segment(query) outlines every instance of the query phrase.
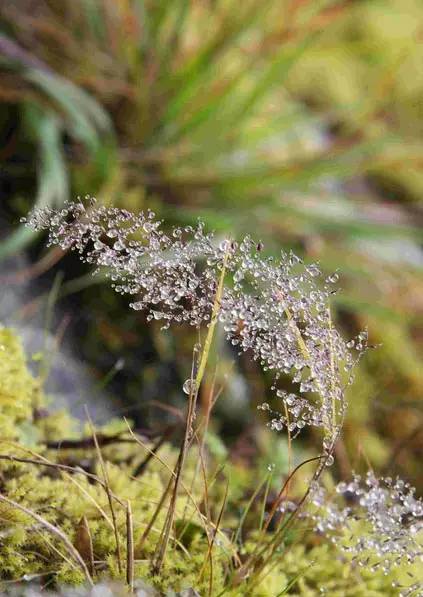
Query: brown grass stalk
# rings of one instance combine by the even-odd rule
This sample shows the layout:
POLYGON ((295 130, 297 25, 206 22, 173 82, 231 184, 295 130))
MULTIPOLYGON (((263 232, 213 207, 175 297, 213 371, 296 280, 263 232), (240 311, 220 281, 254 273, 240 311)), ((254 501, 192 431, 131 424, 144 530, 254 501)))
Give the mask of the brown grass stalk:
POLYGON ((85 410, 88 421, 95 445, 96 450, 99 460, 104 480, 104 486, 110 508, 114 531, 115 536, 117 564, 119 572, 122 573, 122 562, 121 555, 119 534, 117 526, 117 521, 116 514, 113 502, 113 496, 110 488, 110 484, 106 466, 105 464, 97 438, 95 429, 93 423, 86 406, 85 405, 85 410))
POLYGON ((133 525, 133 519, 132 515, 131 504, 129 500, 127 501, 126 518, 126 546, 127 550, 126 557, 126 581, 132 593, 134 590, 134 548, 133 525))

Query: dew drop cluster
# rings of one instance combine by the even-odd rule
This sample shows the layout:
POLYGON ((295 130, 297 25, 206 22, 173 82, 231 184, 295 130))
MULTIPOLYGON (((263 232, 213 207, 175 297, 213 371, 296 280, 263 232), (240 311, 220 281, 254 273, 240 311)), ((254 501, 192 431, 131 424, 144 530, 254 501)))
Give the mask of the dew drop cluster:
MULTIPOLYGON (((340 482, 336 487, 335 494, 329 494, 321 484, 315 482, 311 494, 311 516, 318 532, 327 536, 345 552, 349 554, 358 566, 369 568, 373 571, 382 570, 386 575, 394 568, 403 564, 411 565, 423 561, 423 501, 415 496, 415 489, 401 479, 379 478, 370 470, 365 477, 356 474, 349 482, 340 482)), ((417 585, 413 583, 408 588, 403 586, 402 595, 413 594, 417 585)))
POLYGON ((325 433, 325 449, 329 451, 339 431, 346 409, 345 390, 352 377, 352 371, 357 359, 366 346, 366 334, 347 343, 332 324, 329 305, 338 273, 325 278, 317 264, 305 264, 295 254, 282 252, 277 260, 263 255, 263 244, 247 236, 238 242, 230 239, 219 239, 212 233, 207 233, 201 221, 195 226, 177 227, 166 233, 152 211, 135 214, 123 209, 98 205, 92 201, 67 202, 62 209, 37 208, 23 221, 35 230, 48 230, 48 244, 78 252, 82 260, 106 272, 116 292, 131 296, 130 308, 146 312, 148 321, 159 320, 165 329, 174 323, 198 327, 210 325, 219 277, 225 268, 225 283, 219 306, 218 317, 228 340, 241 353, 247 353, 267 371, 272 372, 274 380, 272 388, 281 406, 276 412, 269 410, 272 417, 269 425, 276 430, 289 429, 293 436, 307 426, 321 427, 325 433), (292 379, 295 391, 289 393, 279 387, 280 376, 288 376, 292 379))
MULTIPOLYGON (((68 202, 61 209, 37 208, 22 220, 36 231, 48 230, 48 245, 77 252, 82 260, 94 267, 94 273, 104 270, 116 292, 131 296, 130 308, 146 313, 148 321, 158 320, 165 330, 172 324, 187 324, 198 328, 211 324, 219 281, 224 274, 224 287, 219 302, 217 316, 228 341, 240 354, 246 353, 273 376, 274 399, 258 406, 269 418, 269 426, 276 431, 288 430, 293 438, 306 426, 323 429, 323 452, 320 471, 333 463, 333 449, 340 432, 346 410, 346 389, 353 379, 353 369, 368 347, 367 331, 360 332, 355 339, 344 340, 333 324, 330 311, 330 300, 339 277, 338 272, 325 277, 317 264, 305 263, 291 252, 282 252, 277 259, 264 255, 263 244, 247 236, 238 242, 206 232, 201 220, 194 226, 177 227, 165 232, 152 210, 135 214, 127 210, 97 205, 95 200, 87 197, 85 201, 68 202), (290 391, 285 390, 288 377, 292 382, 290 391)), ((413 488, 403 481, 377 477, 370 471, 365 478, 355 475, 351 481, 338 484, 334 495, 328 494, 315 473, 310 486, 308 510, 300 515, 313 520, 317 531, 328 536, 360 565, 387 572, 403 563, 413 564, 423 557, 423 502, 415 497, 413 488)), ((183 392, 189 396, 199 390, 191 377, 183 384, 183 392)), ((403 596, 410 596, 421 588, 416 582, 406 587, 397 586, 403 596)), ((281 512, 296 513, 297 503, 286 500, 280 507, 281 512)))

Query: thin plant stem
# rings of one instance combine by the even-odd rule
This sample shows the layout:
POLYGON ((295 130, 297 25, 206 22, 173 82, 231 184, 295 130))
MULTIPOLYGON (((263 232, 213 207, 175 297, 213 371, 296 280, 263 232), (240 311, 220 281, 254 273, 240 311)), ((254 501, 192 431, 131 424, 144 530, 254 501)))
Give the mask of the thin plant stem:
POLYGON ((116 556, 119 573, 122 573, 122 565, 119 534, 118 530, 116 514, 113 502, 113 498, 110 486, 109 478, 105 464, 97 438, 95 429, 87 408, 85 405, 85 410, 87 418, 94 441, 102 472, 104 480, 104 486, 110 508, 114 531, 116 547, 116 556))
POLYGON ((92 578, 85 562, 64 532, 33 511, 0 493, 0 501, 22 512, 31 517, 48 530, 52 534, 61 540, 74 560, 81 568, 90 586, 94 586, 92 578))
POLYGON ((266 507, 267 500, 269 492, 272 479, 272 472, 270 472, 267 479, 265 489, 263 500, 263 503, 260 516, 259 529, 261 532, 263 529, 264 519, 266 507))
MULTIPOLYGON (((197 503, 189 488, 184 483, 181 479, 181 486, 186 493, 189 497, 204 527, 206 534, 208 534, 205 517, 199 508, 197 503)), ((170 473, 171 477, 169 481, 170 487, 175 476, 175 470, 170 467, 158 454, 152 454, 162 466, 170 473)), ((134 433, 131 429, 127 420, 124 419, 130 433, 137 443, 144 449, 148 452, 151 452, 151 449, 138 437, 134 433)), ((233 555, 236 558, 236 553, 234 548, 233 555)), ((139 481, 136 477, 130 477, 138 481, 139 481)), ((214 526, 212 522, 210 522, 212 529, 214 526)), ((222 540, 224 537, 222 534, 222 540)), ((161 508, 163 505, 161 503, 161 508)))
POLYGON ((334 387, 335 370, 334 355, 334 351, 332 335, 332 328, 333 328, 331 312, 328 306, 328 312, 329 332, 330 330, 329 338, 330 360, 330 364, 331 374, 330 381, 332 393, 332 432, 335 433, 336 425, 336 401, 334 387))
MULTIPOLYGON (((37 459, 32 459, 22 458, 11 455, 6 455, 0 454, 0 460, 6 460, 30 464, 52 468, 61 471, 69 481, 77 487, 95 506, 109 526, 113 529, 113 523, 101 507, 84 487, 77 482, 70 473, 83 475, 84 476, 95 481, 105 488, 105 483, 97 475, 88 472, 78 467, 74 467, 57 463, 53 463, 41 455, 39 455, 28 449, 13 443, 14 442, 2 442, 5 443, 10 444, 28 453, 37 457, 37 459)), ((121 501, 116 495, 112 494, 113 499, 122 505, 121 501)))
POLYGON ((217 322, 223 292, 227 261, 229 256, 229 250, 225 254, 217 289, 212 309, 211 318, 199 365, 195 380, 195 384, 191 384, 185 431, 175 471, 175 478, 170 505, 163 529, 163 533, 158 545, 157 556, 154 566, 155 573, 159 572, 163 563, 165 556, 170 534, 174 519, 177 495, 181 476, 184 465, 190 438, 192 434, 192 426, 195 413, 195 409, 198 393, 205 371, 217 322))
MULTIPOLYGON (((199 458, 196 464, 190 486, 190 490, 192 494, 194 486, 200 467, 204 468, 205 450, 204 451, 207 431, 209 423, 211 410, 213 402, 213 396, 215 384, 215 380, 216 372, 214 375, 212 384, 206 405, 206 411, 202 421, 197 427, 194 435, 197 441, 199 453, 199 458), (201 439, 198 438, 199 434, 201 430, 201 439)), ((182 520, 185 520, 186 513, 188 506, 188 497, 187 499, 182 520)), ((205 493, 207 493, 207 489, 205 485, 205 493)), ((207 511, 205 516, 208 516, 207 511)), ((206 477, 204 477, 205 481, 206 483, 206 477)))
POLYGON ((127 501, 126 518, 126 530, 127 546, 126 544, 127 549, 126 558, 127 562, 126 567, 126 580, 129 588, 132 593, 134 590, 134 549, 133 526, 133 520, 132 515, 131 504, 129 500, 127 501))
MULTIPOLYGON (((241 570, 247 570, 254 565, 252 564, 261 559, 268 549, 277 541, 279 536, 296 514, 298 514, 300 508, 307 498, 310 491, 310 484, 305 493, 300 501, 296 510, 278 531, 273 536, 268 542, 264 541, 265 534, 275 513, 280 504, 287 485, 300 468, 309 463, 317 460, 321 461, 322 455, 305 460, 296 467, 294 469, 283 485, 272 507, 261 533, 261 540, 257 540, 257 545, 252 554, 247 558, 246 562, 242 565, 241 570)), ((240 571, 238 571, 238 576, 240 575, 240 571)))
POLYGON ((221 508, 218 517, 211 541, 210 541, 207 555, 205 559, 199 575, 200 582, 204 573, 207 561, 209 561, 210 565, 210 576, 209 593, 209 597, 212 595, 213 571, 212 552, 216 537, 218 529, 219 529, 227 501, 229 486, 229 481, 228 481, 225 488, 225 492, 221 508))
MULTIPOLYGON (((290 421, 288 408, 285 402, 284 401, 284 406, 285 414, 287 422, 287 426, 288 456, 288 478, 291 474, 292 468, 292 438, 290 428, 290 421)), ((289 489, 290 487, 288 483, 286 490, 286 493, 289 494, 289 489)))

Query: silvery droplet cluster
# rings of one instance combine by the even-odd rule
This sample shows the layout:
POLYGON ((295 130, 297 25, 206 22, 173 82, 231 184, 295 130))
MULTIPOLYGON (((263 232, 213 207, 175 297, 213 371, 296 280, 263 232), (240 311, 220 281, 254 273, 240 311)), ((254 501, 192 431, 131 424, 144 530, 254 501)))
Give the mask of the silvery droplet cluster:
POLYGON ((272 412, 271 426, 277 430, 287 428, 294 435, 308 424, 325 430, 325 448, 329 451, 339 431, 345 411, 345 388, 351 380, 353 365, 366 347, 367 340, 365 332, 347 344, 332 324, 328 303, 339 274, 324 278, 317 264, 305 265, 295 254, 282 252, 279 260, 263 256, 262 245, 247 236, 240 243, 227 239, 219 242, 214 235, 204 232, 204 224, 174 228, 169 234, 163 231, 153 212, 134 214, 126 210, 96 205, 94 199, 86 205, 81 201, 66 204, 62 209, 57 210, 46 207, 36 209, 23 221, 34 230, 49 230, 48 244, 79 252, 82 260, 99 268, 105 267, 117 293, 133 295, 132 309, 146 311, 148 320, 161 320, 165 329, 172 323, 187 323, 194 326, 209 325, 219 279, 225 267, 225 284, 219 307, 219 318, 228 339, 241 353, 248 352, 265 369, 274 373, 273 388, 281 402, 280 412, 272 412), (298 393, 289 393, 277 388, 280 375, 290 375, 298 393), (355 349, 355 356, 349 351, 355 349))
MULTIPOLYGON (((315 481, 311 492, 312 516, 317 532, 329 536, 334 543, 353 556, 359 566, 368 567, 373 571, 381 569, 387 574, 394 568, 402 564, 412 564, 423 561, 423 501, 415 497, 415 489, 401 479, 377 478, 373 472, 368 472, 364 478, 355 474, 350 482, 342 482, 337 485, 335 495, 329 495, 322 485, 315 481)), ((404 587, 403 595, 412 594, 417 586, 423 591, 423 586, 414 583, 411 587, 404 587)))

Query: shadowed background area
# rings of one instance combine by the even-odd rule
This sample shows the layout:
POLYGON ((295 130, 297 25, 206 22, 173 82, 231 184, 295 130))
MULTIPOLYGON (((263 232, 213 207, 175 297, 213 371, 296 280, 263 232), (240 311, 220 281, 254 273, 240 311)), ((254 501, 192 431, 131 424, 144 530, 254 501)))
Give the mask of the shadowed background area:
MULTIPOLYGON (((195 334, 182 328, 162 333, 158 324, 146 326, 144 317, 130 310, 126 298, 117 296, 101 278, 93 278, 74 256, 43 248, 43 239, 19 225, 19 218, 35 205, 60 206, 66 199, 90 193, 101 203, 134 210, 153 209, 168 225, 193 223, 200 217, 223 238, 248 233, 261 240, 268 254, 291 248, 307 261, 318 261, 325 272, 339 271, 342 292, 333 298, 337 322, 349 337, 368 326, 371 344, 380 345, 365 357, 350 395, 350 412, 337 458, 341 476, 369 461, 378 469, 401 474, 422 488, 418 465, 422 458, 421 363, 423 288, 422 215, 423 11, 419 0, 316 1, 312 0, 132 0, 3 0, 0 7, 0 229, 1 319, 19 328, 38 368, 42 356, 63 348, 48 369, 47 392, 54 397, 59 390, 75 413, 81 403, 92 403, 98 422, 112 413, 127 413, 141 427, 167 426, 174 416, 163 407, 183 405, 182 383, 189 373, 195 334)), ((216 346, 224 388, 215 429, 243 455, 251 441, 272 443, 258 428, 256 406, 267 398, 268 381, 248 359, 238 358, 221 336, 216 346)))

